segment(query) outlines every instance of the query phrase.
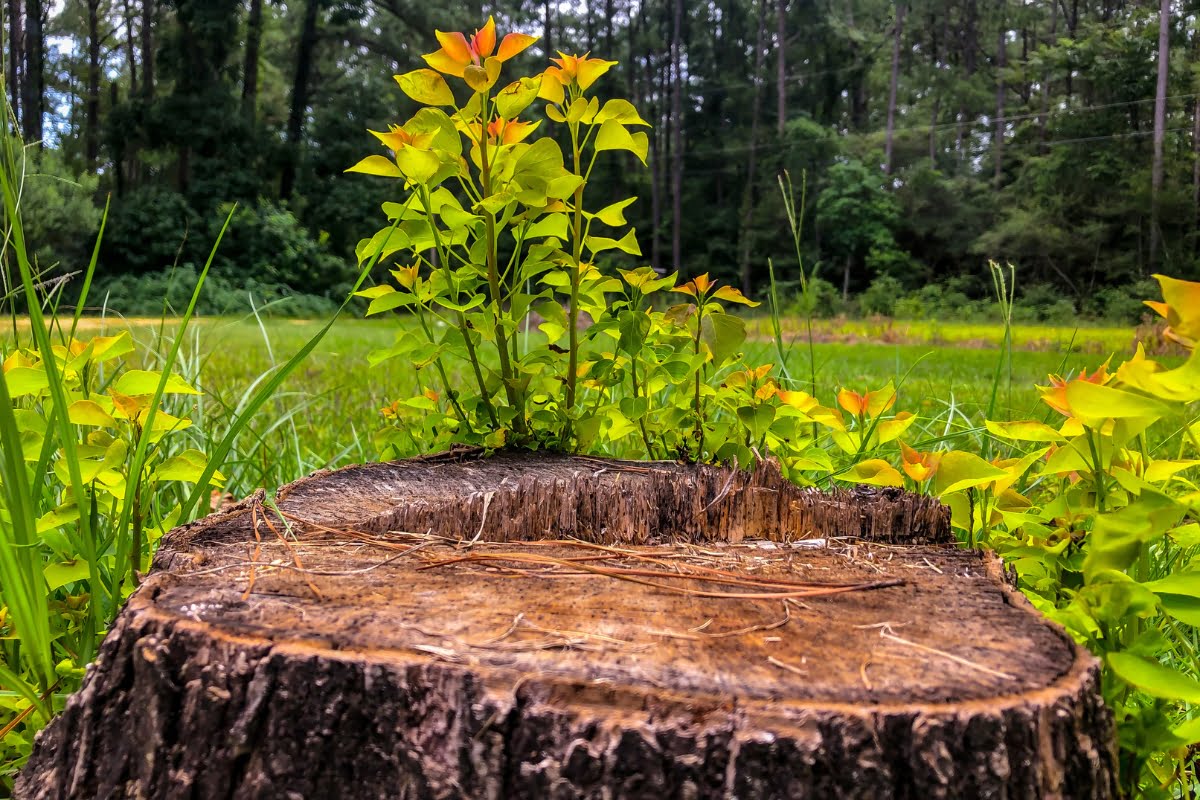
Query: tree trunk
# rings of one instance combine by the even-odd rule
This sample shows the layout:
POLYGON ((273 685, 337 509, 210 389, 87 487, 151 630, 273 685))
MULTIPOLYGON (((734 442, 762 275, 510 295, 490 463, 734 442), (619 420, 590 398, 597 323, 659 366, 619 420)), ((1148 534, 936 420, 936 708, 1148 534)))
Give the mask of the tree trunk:
MULTIPOLYGON (((1045 68, 1042 73, 1041 100, 1041 105, 1038 118, 1038 130, 1039 152, 1044 155, 1048 149, 1046 142, 1047 134, 1047 126, 1050 103, 1050 80, 1049 69, 1045 68)), ((1051 12, 1049 42, 1051 46, 1055 45, 1057 40, 1058 12, 1058 0, 1051 0, 1051 12)))
MULTIPOLYGON (((1192 140, 1193 150, 1193 210, 1194 230, 1200 233, 1200 98, 1194 98, 1192 106, 1193 120, 1192 140)), ((1200 64, 1200 31, 1192 33, 1192 56, 1193 64, 1200 64)), ((1200 235, 1197 235, 1194 241, 1193 249, 1195 253, 1200 253, 1200 235)))
POLYGON ((1158 266, 1161 237, 1160 224, 1160 196, 1163 183, 1163 157, 1169 60, 1170 5, 1172 0, 1161 0, 1159 22, 1158 52, 1157 56, 1158 68, 1154 117, 1152 178, 1152 197, 1149 239, 1149 253, 1148 264, 1152 270, 1158 266))
POLYGON ((301 146, 304 120, 307 113, 309 86, 312 68, 312 59, 317 41, 317 28, 320 0, 307 0, 297 52, 297 57, 291 97, 291 105, 287 126, 288 151, 281 175, 280 198, 288 201, 293 193, 301 146))
POLYGON ((937 169, 937 129, 939 121, 940 101, 940 97, 935 97, 931 113, 930 129, 928 139, 930 166, 933 169, 937 169))
POLYGON ((87 70, 87 90, 85 112, 85 163, 87 171, 93 174, 96 170, 99 154, 100 79, 101 79, 99 18, 100 0, 87 0, 87 51, 88 55, 87 70))
POLYGON ((755 44, 754 81, 749 148, 747 159, 747 178, 742 192, 739 233, 739 269, 742 291, 747 297, 752 296, 752 282, 751 278, 752 230, 757 163, 757 150, 765 77, 763 73, 765 62, 765 42, 766 0, 757 0, 757 23, 755 44))
POLYGON ((663 196, 661 178, 664 172, 663 157, 666 150, 665 144, 667 137, 662 128, 661 98, 662 94, 658 89, 659 84, 655 81, 654 62, 653 55, 648 53, 645 60, 646 69, 645 84, 648 95, 657 95, 652 102, 656 124, 651 131, 652 156, 650 164, 651 172, 651 215, 652 219, 651 246, 651 266, 657 271, 662 272, 661 253, 662 205, 663 196))
POLYGON ((133 98, 139 95, 134 26, 134 16, 130 0, 123 0, 123 20, 126 32, 126 50, 127 66, 130 77, 130 94, 133 98))
POLYGON ((547 57, 552 57, 555 52, 553 45, 553 28, 552 5, 550 0, 544 0, 543 6, 544 22, 543 42, 547 57))
MULTIPOLYGON (((133 171, 128 164, 126 156, 126 147, 123 139, 116 143, 112 154, 113 162, 113 172, 115 193, 119 198, 125 194, 127 187, 127 173, 132 173, 133 171)), ((116 107, 120 104, 119 86, 118 82, 111 82, 109 86, 110 96, 110 107, 116 107)))
POLYGON ((683 136, 684 113, 682 105, 683 85, 682 62, 682 34, 683 0, 674 0, 672 19, 671 54, 672 93, 671 98, 672 140, 671 181, 672 207, 672 268, 680 271, 683 267, 682 248, 683 136))
POLYGON ((255 121, 258 86, 259 53, 262 30, 262 15, 263 9, 262 0, 250 0, 250 4, 247 22, 247 37, 244 62, 243 77, 242 106, 244 116, 251 122, 255 121))
POLYGON ((777 136, 781 138, 785 135, 787 118, 786 113, 787 87, 786 64, 786 46, 787 0, 776 0, 776 77, 777 89, 776 104, 777 136))
POLYGON ((42 0, 25 0, 24 33, 23 42, 24 68, 22 72, 22 133, 27 144, 37 143, 41 147, 43 135, 44 91, 44 39, 42 27, 42 0))
POLYGON ((24 56, 23 51, 23 40, 22 11, 21 0, 8 0, 9 30, 8 77, 9 98, 14 119, 20 130, 21 118, 22 73, 24 56))
POLYGON ((993 184, 998 189, 1003 183, 1003 164, 1005 131, 1006 127, 1005 106, 1007 88, 1005 72, 1007 66, 1008 28, 1005 16, 1005 5, 1004 0, 999 1, 1000 27, 997 44, 996 113, 993 146, 994 175, 993 184))
POLYGON ((896 16, 893 34, 893 43, 885 140, 885 174, 891 175, 893 171, 894 127, 897 98, 901 40, 902 40, 905 3, 897 3, 896 8, 896 16))
MULTIPOLYGON (((615 57, 614 27, 615 19, 614 21, 615 12, 613 0, 605 0, 605 50, 604 57, 610 59, 615 57)), ((631 70, 632 68, 632 63, 625 68, 631 70)))
POLYGON ((143 0, 142 10, 143 12, 141 32, 142 54, 142 89, 144 98, 148 101, 153 100, 155 93, 155 63, 154 40, 153 34, 156 17, 156 0, 143 0))
POLYGON ((539 454, 435 457, 326 472, 284 488, 269 510, 261 492, 241 505, 167 535, 149 575, 110 631, 81 689, 39 737, 15 790, 18 800, 62 800, 93 797, 204 798, 671 798, 1111 798, 1116 796, 1112 717, 1100 698, 1097 662, 1008 585, 998 559, 953 546, 946 512, 936 501, 891 490, 819 494, 787 483, 769 462, 751 474, 665 462, 628 462, 539 454))

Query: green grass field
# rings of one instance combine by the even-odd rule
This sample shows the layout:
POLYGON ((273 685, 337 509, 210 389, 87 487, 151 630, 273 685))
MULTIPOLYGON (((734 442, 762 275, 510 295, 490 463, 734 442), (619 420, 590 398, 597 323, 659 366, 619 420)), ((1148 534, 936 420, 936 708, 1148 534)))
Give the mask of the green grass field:
MULTIPOLYGON (((379 458, 372 436, 384 424, 379 409, 396 398, 432 383, 432 377, 397 359, 370 368, 367 354, 390 345, 404 318, 364 320, 341 319, 245 434, 252 438, 234 450, 239 460, 225 468, 233 494, 242 494, 258 486, 285 483, 311 470, 379 458)), ((839 329, 823 321, 818 339, 840 338, 814 344, 817 371, 816 394, 822 402, 832 405, 837 388, 876 389, 892 379, 900 385, 897 408, 913 411, 923 418, 921 438, 937 438, 977 426, 989 402, 1001 354, 1001 326, 903 323, 903 337, 879 323, 846 322, 839 329)), ((324 324, 318 321, 251 320, 208 319, 191 329, 183 352, 185 376, 206 390, 196 417, 198 438, 206 427, 222 428, 253 381, 299 349, 324 324)), ((1131 353, 1132 330, 1119 328, 1074 329, 1039 327, 1015 329, 1012 369, 1002 368, 995 418, 1045 417, 1034 384, 1045 384, 1048 373, 1069 373, 1096 366, 1112 353, 1115 364, 1131 353)), ((809 388, 809 347, 798 320, 784 321, 787 374, 799 388, 809 388)), ((157 322, 141 320, 89 320, 88 334, 131 329, 142 353, 162 351, 156 340, 162 333, 157 322)), ((777 361, 775 346, 752 321, 745 361, 755 364, 777 361)))

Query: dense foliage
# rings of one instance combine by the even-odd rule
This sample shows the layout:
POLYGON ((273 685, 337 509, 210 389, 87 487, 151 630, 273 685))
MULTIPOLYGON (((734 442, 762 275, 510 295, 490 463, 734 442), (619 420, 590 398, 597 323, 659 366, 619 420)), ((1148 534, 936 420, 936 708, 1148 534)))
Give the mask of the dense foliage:
MULTIPOLYGON (((775 181, 782 170, 807 177, 804 253, 839 304, 885 279, 861 311, 913 315, 915 305, 887 303, 886 294, 912 294, 931 282, 974 302, 988 297, 987 259, 1017 263, 1030 312, 1049 320, 1077 313, 1135 320, 1140 313, 1128 287, 1156 270, 1196 278, 1200 204, 1195 67, 1200 41, 1195 13, 1183 4, 1166 2, 1168 49, 1159 54, 1160 4, 1038 0, 791 2, 784 0, 591 0, 579 5, 512 3, 490 7, 503 28, 542 32, 541 41, 513 59, 526 72, 562 47, 617 59, 608 77, 648 120, 647 171, 628 170, 629 158, 603 161, 588 178, 591 197, 611 202, 635 195, 647 200, 628 211, 641 251, 660 274, 677 270, 686 280, 706 273, 760 299, 766 287, 768 258, 781 259, 792 249, 775 181), (1161 139, 1162 168, 1156 179, 1155 141, 1161 139), (1156 127, 1156 94, 1164 112, 1156 127)), ((428 29, 457 30, 483 16, 476 6, 448 7, 394 0, 248 0, 8 1, 4 70, 26 140, 42 140, 48 155, 28 183, 57 223, 38 247, 40 269, 79 270, 100 214, 82 209, 112 199, 110 228, 99 264, 99 279, 200 265, 226 203, 242 202, 230 235, 259 257, 215 267, 233 288, 287 285, 293 291, 335 298, 352 276, 353 244, 383 202, 395 199, 395 186, 373 177, 341 178, 364 144, 363 131, 416 110, 386 77, 407 70, 428 29)))

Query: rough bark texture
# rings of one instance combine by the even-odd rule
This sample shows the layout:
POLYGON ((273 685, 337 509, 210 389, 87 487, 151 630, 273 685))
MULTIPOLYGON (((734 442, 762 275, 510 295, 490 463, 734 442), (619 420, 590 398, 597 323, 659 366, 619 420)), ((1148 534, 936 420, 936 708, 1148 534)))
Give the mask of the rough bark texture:
POLYGON ((748 475, 701 467, 574 458, 465 455, 352 468, 313 476, 280 491, 277 516, 259 497, 168 535, 152 571, 115 624, 79 692, 41 736, 17 787, 17 798, 762 798, 1105 798, 1115 796, 1111 717, 1098 696, 1096 664, 1059 630, 1041 619, 1006 582, 998 561, 950 546, 945 510, 927 500, 892 492, 820 494, 790 486, 768 467, 748 475))

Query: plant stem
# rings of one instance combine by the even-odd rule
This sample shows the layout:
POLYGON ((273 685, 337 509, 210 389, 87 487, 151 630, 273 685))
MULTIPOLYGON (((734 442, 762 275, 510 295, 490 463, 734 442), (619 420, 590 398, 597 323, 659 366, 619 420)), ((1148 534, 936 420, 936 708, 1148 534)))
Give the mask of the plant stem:
MULTIPOLYGON (((577 187, 574 197, 572 241, 573 247, 573 263, 570 275, 570 291, 568 313, 568 361, 566 381, 567 437, 571 435, 571 414, 574 410, 578 364, 578 309, 580 278, 582 266, 581 261, 583 248, 582 233, 582 219, 583 183, 577 187)), ((576 175, 580 174, 581 158, 581 150, 578 135, 578 124, 574 123, 569 126, 573 151, 573 162, 576 175)))
MULTIPOLYGON (((697 461, 702 461, 704 456, 704 443, 703 412, 701 392, 701 378, 703 370, 702 365, 697 368, 695 379, 695 406, 696 420, 695 437, 697 441, 697 461)), ((694 347, 693 352, 696 357, 700 354, 700 349, 704 300, 698 296, 697 301, 696 331, 694 338, 694 347)))
MULTIPOLYGON (((644 414, 638 419, 640 431, 647 451, 649 460, 655 460, 655 456, 652 445, 645 422, 645 416, 644 414)), ((636 400, 640 395, 639 384, 637 376, 637 362, 636 357, 631 357, 630 365, 633 395, 636 400)))
MULTIPOLYGON (((463 311, 457 309, 456 314, 457 326, 462 336, 486 412, 494 428, 499 428, 500 424, 483 376, 479 359, 470 335, 470 329, 463 311)), ((448 255, 443 247, 437 225, 430 221, 430 227, 433 232, 436 247, 441 255, 440 259, 447 283, 447 289, 451 289, 455 285, 448 255)), ((430 207, 428 187, 422 187, 422 200, 427 211, 430 207)), ((455 301, 459 300, 456 292, 455 301)))
MULTIPOLYGON (((485 213, 486 242, 486 256, 489 287, 495 315, 495 334, 503 384, 508 401, 514 412, 513 424, 517 433, 525 433, 526 425, 523 393, 517 384, 510 357, 509 346, 503 324, 502 293, 500 283, 496 251, 497 247, 494 216, 490 213, 485 213)), ((481 185, 483 198, 491 196, 491 179, 488 152, 486 126, 481 129, 480 148, 481 185)), ((486 93, 481 93, 481 108, 486 109, 488 100, 486 93)))
MULTIPOLYGON (((435 359, 434 364, 439 376, 445 393, 456 414, 466 427, 469 433, 473 431, 470 421, 457 401, 456 393, 452 391, 444 367, 441 356, 435 359)), ((419 323, 429 342, 434 343, 434 338, 425 317, 425 310, 418 300, 418 309, 417 316, 419 323)))

